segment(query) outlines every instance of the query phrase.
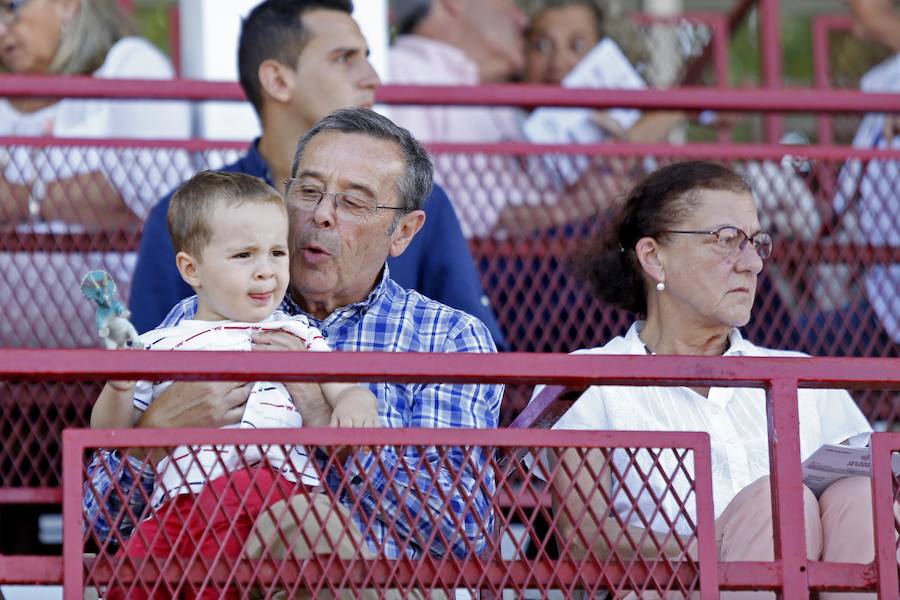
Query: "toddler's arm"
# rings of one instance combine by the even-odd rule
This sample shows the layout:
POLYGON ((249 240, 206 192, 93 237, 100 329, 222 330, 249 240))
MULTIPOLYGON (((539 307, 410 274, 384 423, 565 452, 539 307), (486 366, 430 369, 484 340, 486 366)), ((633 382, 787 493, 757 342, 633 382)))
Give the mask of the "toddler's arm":
POLYGON ((377 399, 370 390, 359 385, 346 383, 323 383, 321 387, 326 401, 332 409, 331 426, 344 427, 381 427, 377 409, 377 399))
POLYGON ((131 428, 138 419, 141 413, 134 407, 133 399, 136 381, 109 381, 105 385, 92 409, 90 422, 92 428, 131 428))

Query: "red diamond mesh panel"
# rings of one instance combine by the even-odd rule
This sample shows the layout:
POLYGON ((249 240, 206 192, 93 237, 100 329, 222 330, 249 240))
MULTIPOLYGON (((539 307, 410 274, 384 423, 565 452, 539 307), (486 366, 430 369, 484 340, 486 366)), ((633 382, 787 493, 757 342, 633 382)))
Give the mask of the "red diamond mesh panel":
MULTIPOLYGON (((887 153, 888 159, 874 160, 849 149, 838 158, 811 147, 811 156, 782 159, 783 150, 721 145, 697 149, 657 146, 645 153, 609 148, 584 154, 550 153, 526 147, 513 152, 499 147, 489 152, 434 150, 437 178, 448 189, 470 242, 483 283, 513 351, 562 352, 599 345, 624 332, 634 317, 595 301, 569 271, 569 258, 592 233, 609 221, 609 212, 634 182, 652 168, 683 158, 714 159, 733 156, 728 162, 751 181, 760 207, 761 225, 775 235, 776 247, 760 278, 755 309, 744 334, 757 344, 803 350, 819 355, 897 356, 897 344, 885 329, 881 315, 900 314, 894 276, 870 277, 877 268, 898 264, 897 207, 892 195, 898 184, 898 152, 887 153), (845 198, 841 212, 834 208, 838 197, 845 198), (871 298, 879 297, 881 312, 871 298)), ((6 346, 75 347, 96 345, 90 304, 81 297, 77 284, 86 268, 104 267, 118 278, 120 295, 127 301, 130 271, 139 237, 138 228, 33 223, 0 229, 3 269, 0 293, 7 317, 0 325, 0 344, 6 346)), ((235 159, 240 150, 194 144, 181 148, 22 145, 5 148, 12 160, 5 170, 11 180, 78 174, 88 165, 109 176, 136 215, 143 217, 151 204, 196 169, 220 166, 235 159), (117 158, 141 168, 114 169, 117 158)), ((96 395, 95 387, 67 384, 23 386, 9 381, 0 389, 6 410, 3 482, 12 487, 55 487, 58 480, 58 431, 65 426, 86 424, 87 412, 96 395), (18 448, 29 448, 37 460, 23 460, 18 448)), ((868 417, 890 429, 899 417, 897 392, 857 392, 857 398, 868 417)), ((528 398, 530 386, 509 386, 504 404, 503 423, 511 422, 528 398)), ((89 225, 97 215, 89 204, 69 206, 69 214, 89 225)), ((96 180, 79 183, 81 197, 87 195, 96 180)))
MULTIPOLYGON (((413 430, 354 431, 351 436, 366 447, 343 445, 348 433, 334 431, 266 432, 266 442, 287 453, 298 441, 314 457, 316 478, 325 482, 330 472, 344 477, 315 489, 277 477, 266 463, 252 460, 265 453, 259 432, 231 431, 225 434, 241 444, 241 469, 195 488, 196 495, 166 496, 164 481, 196 480, 208 446, 168 447, 156 473, 176 464, 175 477, 156 475, 154 492, 135 491, 152 505, 154 497, 165 499, 159 507, 129 517, 139 524, 130 538, 98 539, 88 526, 79 543, 65 544, 66 560, 80 564, 84 587, 105 590, 108 598, 228 597, 275 598, 305 590, 314 597, 326 593, 349 598, 450 598, 460 591, 506 597, 589 594, 609 589, 617 598, 631 592, 687 595, 702 590, 704 598, 717 597, 708 439, 700 434, 653 433, 588 435, 572 432, 543 432, 545 442, 522 444, 531 432, 465 432, 465 443, 453 444, 454 432, 424 433, 437 441, 427 445, 407 442, 413 430), (528 477, 508 477, 500 459, 522 447, 542 457, 520 465, 528 477), (702 568, 697 560, 701 555, 713 559, 702 568), (604 481, 608 484, 583 486, 583 481, 604 481)), ((213 441, 220 451, 225 438, 198 431, 174 432, 162 432, 161 443, 213 441)), ((86 491, 102 501, 123 491, 114 487, 103 492, 93 486, 83 463, 74 462, 86 491)), ((97 446, 103 432, 76 432, 88 451, 97 446)), ((116 469, 101 458, 98 468, 112 475, 116 469)), ((135 470, 148 464, 146 457, 124 467, 135 470)), ((82 508, 66 506, 66 515, 79 516, 82 508)), ((112 523, 118 516, 102 514, 112 523)))

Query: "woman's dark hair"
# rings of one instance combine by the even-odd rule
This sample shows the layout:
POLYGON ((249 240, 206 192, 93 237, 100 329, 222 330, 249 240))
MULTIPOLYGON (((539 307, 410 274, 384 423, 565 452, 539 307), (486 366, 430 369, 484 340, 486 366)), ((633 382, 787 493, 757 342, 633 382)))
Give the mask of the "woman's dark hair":
POLYGON ((635 253, 636 243, 643 237, 661 238, 692 210, 696 202, 696 192, 704 190, 724 191, 752 194, 751 189, 741 176, 723 165, 702 161, 691 161, 671 164, 649 174, 633 188, 609 226, 581 249, 574 258, 575 273, 590 286, 595 296, 603 302, 645 316, 647 307, 644 273, 635 253))

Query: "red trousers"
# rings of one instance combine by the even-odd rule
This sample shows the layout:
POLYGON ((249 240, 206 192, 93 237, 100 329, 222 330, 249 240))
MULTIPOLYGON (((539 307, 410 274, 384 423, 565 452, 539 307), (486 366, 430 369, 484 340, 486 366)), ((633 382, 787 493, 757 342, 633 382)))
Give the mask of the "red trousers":
MULTIPOLYGON (((162 569, 171 557, 181 558, 186 567, 209 573, 213 564, 229 565, 241 556, 255 522, 264 509, 297 493, 306 493, 307 487, 292 483, 267 466, 236 470, 206 483, 199 494, 182 494, 160 506, 150 518, 140 523, 122 549, 138 570, 142 564, 155 564, 162 569)), ((238 586, 213 581, 170 583, 161 578, 154 581, 143 580, 112 586, 105 597, 110 599, 149 600, 179 598, 198 600, 239 597, 238 586)))

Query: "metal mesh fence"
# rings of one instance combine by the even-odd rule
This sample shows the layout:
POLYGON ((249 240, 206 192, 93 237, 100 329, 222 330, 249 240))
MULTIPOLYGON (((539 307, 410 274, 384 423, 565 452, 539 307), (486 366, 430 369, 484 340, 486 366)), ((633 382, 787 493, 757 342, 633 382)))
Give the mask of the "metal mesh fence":
MULTIPOLYGON (((750 341, 766 346, 803 350, 818 355, 897 356, 900 333, 897 269, 900 242, 893 226, 898 208, 892 194, 898 183, 900 151, 850 151, 826 147, 742 146, 719 144, 686 146, 649 146, 539 147, 524 145, 433 147, 438 181, 448 190, 472 249, 482 282, 513 351, 562 352, 598 345, 624 332, 634 317, 596 301, 571 273, 570 258, 595 233, 609 223, 609 215, 631 185, 649 171, 670 162, 694 158, 724 160, 748 179, 759 203, 761 226, 773 234, 777 245, 758 282, 756 307, 745 332, 750 341)), ((0 344, 13 347, 85 347, 97 345, 92 306, 77 291, 81 276, 90 268, 104 268, 114 274, 127 303, 130 274, 139 237, 139 219, 113 228, 97 225, 95 207, 72 202, 68 208, 71 223, 63 219, 45 220, 39 204, 21 224, 4 226, 0 232, 2 271, 0 294, 7 316, 0 325, 0 344)), ((220 166, 236 158, 243 146, 193 142, 165 148, 131 142, 18 141, 5 149, 15 160, 6 165, 6 181, 64 180, 90 162, 85 155, 107 156, 107 167, 97 169, 113 183, 124 205, 137 217, 145 216, 153 202, 197 169, 220 166), (153 168, 112 169, 112 157, 122 155, 153 168)), ((870 418, 893 423, 897 417, 897 398, 887 393, 866 393, 858 398, 870 418)), ((77 408, 88 403, 77 389, 56 388, 37 395, 76 402, 60 413, 72 417, 71 424, 84 423, 77 408)), ((509 422, 523 404, 528 391, 511 388, 503 422, 509 422)), ((13 385, 7 388, 13 398, 32 394, 13 385)), ((24 422, 43 426, 42 415, 24 422)))
MULTIPOLYGON (((126 515, 138 525, 128 539, 116 535, 100 540, 87 523, 80 543, 65 543, 66 560, 81 560, 84 586, 96 588, 108 598, 230 597, 270 598, 300 593, 352 598, 452 598, 461 592, 506 597, 593 594, 608 590, 618 597, 634 593, 683 594, 702 591, 704 597, 717 597, 708 440, 704 434, 590 434, 552 431, 546 442, 528 443, 527 450, 544 457, 530 469, 543 477, 507 478, 497 458, 522 447, 525 433, 467 432, 464 446, 455 445, 453 432, 429 433, 430 442, 416 443, 421 431, 356 431, 348 432, 229 432, 227 438, 196 432, 163 432, 152 437, 166 455, 159 463, 153 491, 93 488, 85 459, 81 469, 85 493, 103 503, 113 495, 142 494, 146 512, 126 515), (224 441, 240 444, 241 469, 208 481, 197 495, 174 495, 163 481, 182 480, 203 478, 204 453, 225 451, 224 441), (300 443, 312 460, 305 474, 281 471, 291 479, 308 480, 310 465, 317 480, 325 482, 336 469, 344 475, 334 484, 316 487, 280 480, 269 464, 253 457, 292 452, 300 443), (571 506, 617 506, 597 524, 593 513, 569 507, 565 500, 580 493, 565 487, 551 494, 545 480, 571 481, 583 477, 613 480, 611 488, 596 487, 571 506), (460 495, 454 488, 462 485, 461 470, 474 468, 477 485, 460 495), (419 473, 414 485, 400 471, 419 473), (391 457, 409 457, 398 465, 391 457), (700 565, 700 555, 713 559, 700 565), (350 432, 354 446, 345 445, 350 432)), ((67 444, 77 437, 89 451, 121 443, 101 432, 67 432, 67 444)), ((114 479, 116 469, 101 456, 91 464, 114 479)), ((153 470, 145 456, 122 468, 153 470)), ((130 444, 144 446, 151 438, 142 435, 130 444)))

